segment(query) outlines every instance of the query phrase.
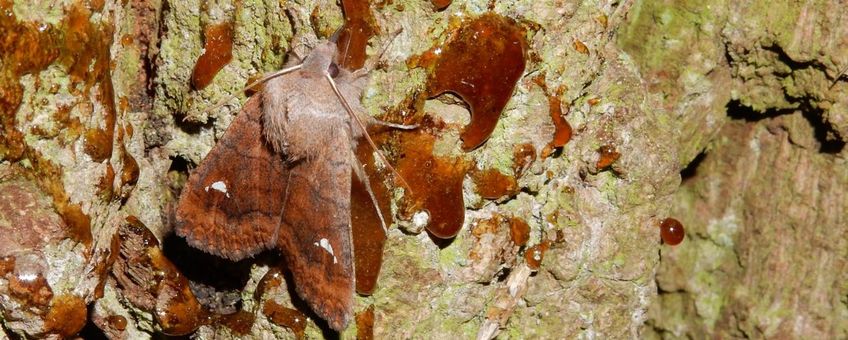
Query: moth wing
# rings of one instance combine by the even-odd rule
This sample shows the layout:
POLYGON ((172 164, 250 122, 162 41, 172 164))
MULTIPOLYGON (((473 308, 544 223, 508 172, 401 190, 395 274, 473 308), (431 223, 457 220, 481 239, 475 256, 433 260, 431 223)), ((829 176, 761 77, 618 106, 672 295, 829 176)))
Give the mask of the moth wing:
POLYGON ((283 220, 279 235, 278 244, 292 274, 296 291, 319 316, 326 320, 333 329, 342 330, 349 323, 353 308, 354 280, 353 258, 350 229, 351 163, 352 153, 348 152, 351 141, 348 129, 340 125, 325 129, 318 126, 342 121, 315 118, 314 127, 327 133, 314 133, 310 137, 319 139, 322 144, 327 146, 328 152, 317 153, 294 163, 290 170, 291 176, 284 201, 283 220))
POLYGON ((274 247, 281 218, 282 203, 280 199, 285 193, 288 172, 282 156, 272 151, 262 137, 261 113, 259 96, 253 96, 245 104, 242 110, 228 128, 222 137, 191 175, 179 199, 176 214, 176 233, 187 240, 190 245, 211 254, 237 261, 274 247))

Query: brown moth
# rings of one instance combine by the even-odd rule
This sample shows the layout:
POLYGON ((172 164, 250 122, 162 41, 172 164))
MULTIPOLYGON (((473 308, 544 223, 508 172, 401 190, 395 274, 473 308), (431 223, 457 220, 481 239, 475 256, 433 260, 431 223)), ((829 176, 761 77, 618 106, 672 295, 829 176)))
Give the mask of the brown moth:
MULTIPOLYGON (((335 64, 336 44, 328 41, 316 47, 299 66, 290 68, 291 72, 269 80, 261 92, 249 99, 223 136, 192 174, 180 197, 176 213, 176 233, 194 247, 215 255, 234 260, 244 259, 267 249, 279 249, 293 277, 296 293, 335 330, 343 330, 350 320, 353 308, 354 272, 350 222, 351 179, 353 174, 368 187, 368 181, 354 154, 357 142, 362 137, 368 138, 361 120, 401 128, 411 128, 378 121, 369 116, 357 117, 363 111, 359 99, 366 80, 362 73, 345 71, 335 64)), ((382 221, 382 212, 374 205, 382 221)))

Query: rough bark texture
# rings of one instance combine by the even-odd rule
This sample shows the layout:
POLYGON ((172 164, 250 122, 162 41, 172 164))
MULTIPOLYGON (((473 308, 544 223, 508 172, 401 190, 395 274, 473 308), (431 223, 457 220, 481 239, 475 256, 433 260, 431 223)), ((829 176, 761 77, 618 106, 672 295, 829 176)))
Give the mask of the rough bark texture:
MULTIPOLYGON (((848 176, 845 157, 847 87, 842 73, 848 65, 848 18, 840 2, 777 3, 756 1, 719 3, 695 2, 670 7, 646 1, 632 11, 630 30, 642 26, 645 41, 635 54, 675 76, 679 89, 703 88, 704 65, 716 65, 713 73, 729 71, 731 80, 709 90, 711 98, 728 98, 717 102, 726 107, 726 114, 698 126, 699 131, 684 135, 683 143, 696 146, 692 151, 700 153, 683 172, 684 182, 673 196, 672 214, 687 223, 687 241, 677 248, 662 247, 657 279, 660 294, 651 308, 649 325, 644 334, 653 337, 741 337, 842 338, 848 336, 848 262, 848 227, 844 213, 848 207, 845 192, 848 176), (664 45, 665 51, 649 50, 664 45), (713 46, 704 51, 705 41, 713 46)), ((693 105, 694 101, 683 98, 681 105, 693 105)))
MULTIPOLYGON (((844 192, 848 185, 848 75, 848 13, 841 1, 797 2, 749 1, 455 1, 439 12, 429 1, 372 1, 377 32, 368 54, 375 58, 392 41, 362 98, 370 115, 402 110, 425 85, 426 70, 408 67, 407 60, 442 41, 466 18, 490 12, 513 19, 526 30, 529 56, 525 72, 489 141, 469 154, 459 150, 459 130, 448 130, 435 142, 434 153, 460 156, 482 168, 513 173, 515 145, 529 143, 540 151, 555 131, 549 113, 550 96, 557 96, 575 135, 559 154, 535 160, 517 180, 522 190, 508 199, 488 200, 465 178, 466 223, 459 235, 447 245, 391 226, 378 285, 372 296, 357 296, 357 314, 373 305, 374 335, 379 338, 472 338, 476 336, 507 338, 763 337, 848 338, 848 198, 844 192), (676 248, 660 244, 658 223, 668 215, 683 221, 687 238, 676 248), (527 246, 517 245, 505 219, 525 220, 531 229, 527 246), (598 168, 599 150, 612 148, 621 155, 609 167, 598 168), (533 250, 546 250, 536 271, 533 250)), ((295 336, 297 327, 284 327, 265 310, 270 304, 292 306, 282 279, 261 278, 279 262, 273 254, 233 264, 195 253, 172 234, 172 208, 192 164, 197 164, 227 128, 240 104, 236 100, 209 115, 202 110, 241 88, 249 76, 281 68, 289 51, 302 52, 343 24, 343 13, 335 1, 142 1, 0 1, 0 67, 0 311, 4 333, 42 337, 70 336, 80 331, 88 309, 86 333, 99 329, 112 338, 148 338, 157 333, 180 334, 193 331, 200 338, 295 336), (203 46, 203 27, 224 22, 233 24, 232 59, 203 91, 191 88, 191 74, 203 46), (201 318, 198 303, 214 316, 201 318)), ((423 110, 445 120, 468 121, 463 105, 432 98, 423 110)), ((321 338, 323 329, 310 320, 304 334, 321 338)), ((343 335, 356 335, 352 326, 343 335)))

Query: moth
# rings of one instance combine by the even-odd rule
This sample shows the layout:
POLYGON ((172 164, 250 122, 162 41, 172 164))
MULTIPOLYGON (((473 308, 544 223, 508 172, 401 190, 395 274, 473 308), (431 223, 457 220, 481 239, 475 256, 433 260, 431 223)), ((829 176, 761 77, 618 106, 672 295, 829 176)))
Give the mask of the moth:
MULTIPOLYGON (((193 247, 230 260, 240 260, 269 249, 279 249, 292 276, 297 294, 336 331, 344 329, 352 317, 355 284, 350 214, 351 181, 353 175, 370 188, 368 179, 354 153, 358 142, 363 138, 375 147, 365 131, 365 124, 377 124, 404 129, 415 127, 383 122, 366 115, 358 116, 364 111, 358 99, 367 80, 364 72, 351 72, 338 67, 336 43, 331 40, 320 44, 299 65, 277 72, 285 74, 268 80, 263 90, 247 100, 241 111, 218 142, 190 176, 177 205, 175 231, 193 247)), ((373 193, 368 191, 385 230, 386 225, 373 193)))

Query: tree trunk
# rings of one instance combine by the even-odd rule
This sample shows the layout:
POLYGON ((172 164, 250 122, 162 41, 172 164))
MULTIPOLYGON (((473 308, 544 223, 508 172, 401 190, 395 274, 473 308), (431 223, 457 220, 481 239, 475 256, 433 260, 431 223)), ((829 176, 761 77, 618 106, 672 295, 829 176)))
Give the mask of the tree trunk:
MULTIPOLYGON (((391 184, 393 221, 383 249, 382 268, 372 294, 355 296, 356 319, 342 336, 389 338, 612 338, 751 337, 848 338, 848 246, 846 141, 848 137, 848 13, 839 1, 804 3, 747 2, 405 1, 362 1, 158 0, 22 1, 0 0, 0 125, 0 319, 7 335, 41 337, 96 336, 135 339, 163 334, 216 338, 327 337, 332 331, 296 297, 275 250, 234 263, 194 250, 173 233, 175 205, 188 177, 223 134, 245 101, 241 89, 260 75, 295 62, 344 24, 372 30, 365 64, 373 67, 361 103, 369 115, 419 124, 418 131, 374 133, 381 149, 410 185, 391 184), (468 123, 476 127, 497 97, 465 94, 454 86, 441 95, 434 85, 439 66, 459 60, 458 80, 508 73, 506 57, 495 48, 510 31, 519 32, 525 65, 516 84, 477 82, 469 87, 510 93, 492 133, 470 147, 468 123), (451 178, 464 215, 457 236, 442 241, 434 224, 447 219, 451 178), (686 227, 686 239, 675 247, 660 241, 660 222, 671 216, 686 227), (474 53, 448 49, 470 26, 477 30, 467 48, 493 46, 474 53), (429 217, 429 231, 423 231, 420 215, 429 217), (223 107, 206 110, 233 94, 223 107)), ((361 47, 350 37, 351 56, 361 47)))

